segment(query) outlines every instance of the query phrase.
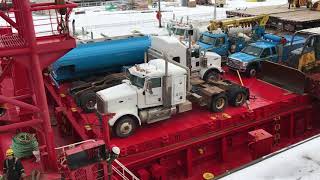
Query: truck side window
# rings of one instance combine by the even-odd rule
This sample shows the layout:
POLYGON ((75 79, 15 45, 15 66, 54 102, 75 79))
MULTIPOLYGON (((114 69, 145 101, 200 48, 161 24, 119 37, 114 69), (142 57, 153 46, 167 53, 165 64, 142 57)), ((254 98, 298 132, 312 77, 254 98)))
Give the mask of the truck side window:
POLYGON ((151 79, 152 87, 152 88, 156 88, 161 87, 161 78, 153 78, 151 79))
POLYGON ((173 57, 173 61, 178 62, 176 63, 180 63, 180 57, 173 57))
POLYGON ((219 37, 221 38, 217 38, 216 41, 215 46, 218 46, 216 47, 222 46, 225 42, 225 38, 223 37, 219 37))
POLYGON ((273 55, 276 55, 277 54, 276 49, 277 48, 273 47, 271 49, 273 55))
POLYGON ((193 51, 192 49, 191 56, 192 57, 199 58, 200 57, 200 53, 199 49, 194 49, 193 51))
POLYGON ((270 56, 270 50, 271 49, 268 48, 264 49, 261 55, 261 58, 264 58, 270 56))

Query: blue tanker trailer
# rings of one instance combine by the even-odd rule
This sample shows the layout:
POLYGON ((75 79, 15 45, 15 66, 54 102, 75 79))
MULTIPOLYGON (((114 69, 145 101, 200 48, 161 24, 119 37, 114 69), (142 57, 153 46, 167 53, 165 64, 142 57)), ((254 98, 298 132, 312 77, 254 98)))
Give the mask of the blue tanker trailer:
POLYGON ((147 50, 151 44, 150 36, 139 35, 132 36, 122 37, 117 39, 107 40, 99 42, 95 42, 82 44, 78 44, 76 48, 71 51, 54 63, 52 64, 50 69, 52 78, 57 82, 68 81, 87 77, 98 74, 109 72, 118 72, 124 66, 142 63, 144 59, 144 54, 147 50))
POLYGON ((138 35, 134 36, 130 36, 109 40, 105 40, 98 42, 90 42, 83 44, 79 43, 76 48, 71 51, 54 63, 53 63, 49 69, 51 78, 57 86, 68 84, 69 92, 73 97, 78 106, 81 107, 84 112, 93 112, 96 102, 96 97, 95 92, 120 83, 125 77, 124 73, 119 73, 123 67, 142 63, 144 60, 144 55, 151 44, 150 36, 138 35))

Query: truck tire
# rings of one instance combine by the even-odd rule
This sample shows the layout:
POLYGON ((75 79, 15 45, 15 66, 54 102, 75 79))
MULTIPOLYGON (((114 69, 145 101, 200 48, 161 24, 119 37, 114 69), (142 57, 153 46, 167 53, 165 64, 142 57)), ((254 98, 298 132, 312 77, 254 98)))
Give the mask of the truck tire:
POLYGON ((203 80, 205 80, 207 82, 210 80, 217 81, 221 80, 221 76, 220 72, 219 72, 216 70, 210 70, 206 73, 205 74, 203 80))
POLYGON ((135 131, 137 127, 137 123, 136 122, 132 117, 128 116, 123 116, 117 121, 113 128, 114 132, 117 137, 124 138, 129 136, 133 134, 135 131))
POLYGON ((257 66, 252 65, 248 67, 246 71, 246 76, 249 77, 256 77, 258 70, 257 66))
POLYGON ((89 113, 93 112, 95 108, 96 100, 96 93, 93 91, 89 91, 82 93, 79 98, 80 104, 80 106, 84 112, 89 113))
POLYGON ((227 98, 227 96, 223 93, 221 93, 212 97, 211 106, 211 111, 216 112, 222 112, 226 107, 228 103, 227 98))
POLYGON ((247 94, 246 90, 245 90, 241 88, 235 88, 231 90, 230 91, 229 97, 230 99, 230 104, 233 106, 237 107, 241 106, 246 102, 248 94, 247 94))

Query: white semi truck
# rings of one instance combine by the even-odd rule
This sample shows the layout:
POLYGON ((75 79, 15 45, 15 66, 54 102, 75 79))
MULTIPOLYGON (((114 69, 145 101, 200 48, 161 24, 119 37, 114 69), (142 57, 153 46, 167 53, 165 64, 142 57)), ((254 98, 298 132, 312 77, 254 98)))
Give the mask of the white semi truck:
POLYGON ((235 106, 241 106, 245 101, 249 99, 249 90, 246 88, 228 81, 212 81, 206 82, 196 77, 191 77, 190 69, 182 65, 165 57, 166 60, 162 59, 153 59, 146 63, 136 65, 128 69, 129 73, 129 79, 123 81, 123 83, 97 92, 97 111, 101 114, 109 114, 109 124, 112 129, 114 134, 119 137, 127 137, 134 133, 135 129, 142 124, 148 124, 168 119, 175 114, 192 110, 192 100, 203 106, 207 106, 212 112, 222 112, 229 102, 235 106))
POLYGON ((221 56, 216 53, 212 52, 205 52, 201 51, 200 46, 194 45, 189 46, 189 43, 185 43, 174 37, 170 36, 155 36, 151 38, 151 46, 148 51, 148 59, 152 59, 163 58, 163 54, 166 54, 168 59, 176 62, 184 66, 189 67, 192 74, 196 74, 202 79, 206 81, 209 79, 216 80, 220 80, 222 75, 224 71, 221 67, 221 56))

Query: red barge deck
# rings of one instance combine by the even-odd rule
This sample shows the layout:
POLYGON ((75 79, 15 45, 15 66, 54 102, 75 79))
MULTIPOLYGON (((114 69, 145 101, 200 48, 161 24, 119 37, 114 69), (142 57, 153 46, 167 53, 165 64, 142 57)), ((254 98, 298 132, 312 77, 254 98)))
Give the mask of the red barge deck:
MULTIPOLYGON (((245 106, 237 108, 231 107, 226 109, 225 113, 211 113, 205 108, 194 106, 192 111, 177 115, 168 120, 139 128, 135 134, 127 138, 121 138, 111 137, 110 143, 119 146, 121 150, 121 156, 119 160, 142 179, 148 179, 152 177, 159 177, 171 179, 199 179, 205 171, 218 175, 237 167, 253 160, 252 153, 248 146, 249 140, 248 132, 259 129, 263 129, 274 136, 272 152, 276 150, 311 136, 319 132, 319 124, 317 117, 320 113, 315 110, 319 106, 317 102, 307 95, 298 95, 254 78, 243 79, 244 85, 250 89, 251 97, 249 106, 250 110, 245 106)), ((57 121, 65 123, 63 128, 69 128, 69 132, 76 133, 81 140, 93 138, 102 138, 99 122, 94 114, 85 114, 77 106, 67 91, 69 84, 64 84, 57 88, 48 78, 45 83, 51 102, 55 106, 57 121)), ((237 82, 237 76, 232 73, 227 73, 224 78, 237 82)))
MULTIPOLYGON (((1 91, 0 96, 0 162, 4 159, 6 149, 12 145, 12 137, 19 132, 26 132, 34 134, 39 142, 40 162, 35 162, 33 158, 21 159, 28 176, 34 170, 40 171, 43 179, 75 179, 79 180, 92 179, 106 179, 109 174, 107 157, 111 157, 112 153, 100 153, 111 150, 112 143, 119 146, 121 150, 119 160, 140 179, 202 179, 203 173, 208 172, 218 175, 293 143, 307 138, 320 132, 319 114, 319 101, 306 94, 300 95, 292 93, 254 78, 244 80, 244 85, 250 89, 251 95, 249 109, 245 107, 229 108, 223 113, 211 113, 204 108, 194 106, 192 111, 177 115, 168 120, 154 124, 141 127, 136 133, 130 137, 123 139, 112 137, 108 132, 106 118, 99 120, 94 113, 86 114, 78 107, 67 91, 71 84, 66 83, 56 87, 47 74, 42 74, 44 69, 50 64, 70 50, 75 47, 75 40, 71 37, 67 25, 72 8, 77 7, 74 3, 67 1, 63 4, 51 3, 30 4, 28 0, 13 0, 13 9, 4 9, 9 14, 0 13, 1 17, 11 25, 0 35, 1 63, 4 71, 0 76, 1 91), (41 34, 35 32, 33 20, 33 12, 46 10, 55 14, 54 18, 57 22, 51 22, 51 29, 41 34), (76 154, 78 159, 72 162, 77 168, 64 164, 66 159, 76 154), (77 146, 73 144, 65 149, 60 147, 85 140, 98 140, 77 146), (16 22, 12 21, 10 15, 14 15, 16 22), (16 29, 17 34, 13 33, 11 29, 16 29)), ((228 71, 224 78, 237 82, 237 76, 228 71)), ((113 174, 112 179, 124 179, 118 174, 113 174)), ((114 163, 112 168, 123 167, 118 163, 114 163)), ((129 175, 129 171, 123 171, 124 176, 129 175)), ((1 5, 7 5, 5 0, 1 5)), ((0 163, 0 170, 4 164, 0 163)))

